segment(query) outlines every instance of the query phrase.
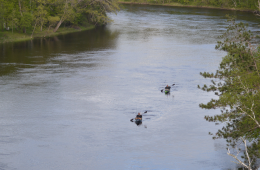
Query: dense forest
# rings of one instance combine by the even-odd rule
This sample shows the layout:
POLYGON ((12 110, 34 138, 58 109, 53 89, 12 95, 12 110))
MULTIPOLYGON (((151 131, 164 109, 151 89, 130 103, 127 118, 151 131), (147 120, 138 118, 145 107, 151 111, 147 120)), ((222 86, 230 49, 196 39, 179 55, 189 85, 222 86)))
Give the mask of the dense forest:
POLYGON ((242 9, 253 10, 258 11, 260 8, 260 1, 258 0, 122 0, 120 1, 129 2, 140 2, 144 3, 161 4, 174 4, 178 3, 183 5, 202 6, 218 7, 223 8, 229 8, 242 9))
POLYGON ((75 26, 87 24, 91 23, 97 25, 97 24, 101 25, 110 22, 110 19, 107 17, 106 12, 115 12, 119 10, 118 3, 114 0, 0 0, 0 30, 5 31, 3 30, 17 31, 21 33, 25 33, 29 30, 33 33, 35 29, 39 29, 42 32, 44 28, 55 32, 59 29, 61 25, 71 26, 75 26))
MULTIPOLYGON (((62 26, 69 26, 73 27, 86 25, 90 23, 94 25, 101 25, 110 22, 109 16, 108 18, 105 12, 117 12, 119 8, 117 0, 0 0, 0 32, 8 30, 13 33, 14 32, 32 34, 36 31, 41 32, 44 30, 48 32, 55 32, 62 26)), ((198 6, 206 6, 228 8, 245 9, 255 11, 259 11, 260 7, 260 0, 119 0, 122 2, 140 2, 156 4, 174 4, 198 6)))

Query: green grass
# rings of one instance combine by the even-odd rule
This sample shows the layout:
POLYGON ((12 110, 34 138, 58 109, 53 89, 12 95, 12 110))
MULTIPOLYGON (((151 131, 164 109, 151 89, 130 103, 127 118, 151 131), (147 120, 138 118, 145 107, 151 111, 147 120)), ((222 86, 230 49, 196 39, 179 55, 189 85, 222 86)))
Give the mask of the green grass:
POLYGON ((26 31, 29 33, 21 33, 17 31, 14 31, 12 34, 12 30, 6 31, 8 30, 0 31, 0 43, 11 42, 15 42, 24 41, 32 39, 33 38, 44 37, 48 37, 55 36, 60 34, 64 34, 81 31, 88 30, 95 28, 95 26, 93 25, 88 25, 86 26, 81 26, 73 28, 69 27, 61 27, 54 33, 52 28, 51 30, 50 28, 49 33, 47 28, 42 31, 41 32, 39 28, 38 27, 35 31, 32 38, 31 38, 32 30, 31 30, 26 31))

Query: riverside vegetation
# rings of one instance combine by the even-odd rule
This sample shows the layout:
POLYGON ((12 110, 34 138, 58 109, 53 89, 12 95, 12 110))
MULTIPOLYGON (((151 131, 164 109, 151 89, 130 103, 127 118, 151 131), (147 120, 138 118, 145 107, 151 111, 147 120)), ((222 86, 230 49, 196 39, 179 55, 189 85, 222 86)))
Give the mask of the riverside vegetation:
POLYGON ((252 11, 258 14, 260 10, 260 0, 119 0, 119 2, 124 3, 136 3, 147 4, 156 5, 183 6, 205 7, 212 8, 221 8, 239 10, 243 10, 252 11))
POLYGON ((47 0, 0 0, 0 42, 23 40, 35 37, 36 36, 40 37, 54 35, 60 33, 73 32, 77 30, 88 29, 92 28, 96 25, 102 25, 107 23, 111 21, 109 17, 106 14, 106 12, 113 12, 115 13, 120 9, 116 0, 47 0))
POLYGON ((227 30, 222 37, 225 41, 219 42, 215 49, 225 50, 228 54, 223 58, 218 70, 214 74, 205 72, 200 74, 206 78, 211 78, 212 85, 204 85, 203 87, 197 86, 206 92, 214 92, 218 97, 218 99, 213 99, 205 104, 200 104, 200 108, 210 109, 214 109, 218 108, 221 109, 221 114, 213 116, 205 116, 205 119, 210 122, 218 122, 217 124, 222 123, 223 127, 214 134, 213 139, 224 138, 227 142, 227 154, 236 159, 237 163, 250 170, 257 169, 260 167, 259 163, 260 153, 260 90, 260 47, 256 42, 258 37, 253 35, 244 23, 236 23, 234 19, 230 19, 231 24, 229 25, 227 30), (240 158, 240 152, 245 154, 240 158))

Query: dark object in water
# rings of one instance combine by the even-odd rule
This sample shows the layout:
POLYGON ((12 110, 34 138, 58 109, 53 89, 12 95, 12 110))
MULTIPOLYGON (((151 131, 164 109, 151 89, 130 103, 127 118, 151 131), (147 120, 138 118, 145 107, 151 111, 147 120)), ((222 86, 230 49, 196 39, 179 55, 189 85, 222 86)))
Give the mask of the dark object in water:
POLYGON ((142 119, 135 119, 136 126, 137 125, 141 125, 142 123, 142 119))
POLYGON ((170 86, 166 86, 165 89, 165 90, 168 89, 170 90, 171 87, 170 86))
POLYGON ((171 90, 165 90, 165 94, 168 94, 170 91, 171 90))
POLYGON ((171 87, 167 85, 165 88, 165 94, 167 94, 171 91, 170 90, 171 87))
POLYGON ((171 85, 174 86, 176 84, 171 85))
MULTIPOLYGON (((139 112, 137 116, 136 114, 136 118, 135 118, 130 119, 130 120, 132 123, 134 119, 135 119, 135 122, 139 123, 140 120, 142 123, 142 116, 139 112)), ((147 111, 143 112, 146 113, 147 113, 147 111)))

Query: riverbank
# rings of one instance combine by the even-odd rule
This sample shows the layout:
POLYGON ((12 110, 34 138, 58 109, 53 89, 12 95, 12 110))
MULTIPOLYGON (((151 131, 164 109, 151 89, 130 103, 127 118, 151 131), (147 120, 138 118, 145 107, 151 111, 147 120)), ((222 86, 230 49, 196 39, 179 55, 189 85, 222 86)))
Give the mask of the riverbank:
POLYGON ((161 3, 156 1, 152 2, 148 2, 144 0, 137 0, 139 1, 133 0, 119 0, 118 3, 123 4, 131 4, 148 5, 154 5, 165 6, 180 7, 197 8, 202 8, 213 9, 230 10, 240 11, 249 12, 255 13, 257 11, 255 10, 244 8, 233 8, 223 7, 219 7, 208 5, 202 5, 193 3, 185 5, 180 3, 175 2, 165 3, 161 3))
POLYGON ((12 32, 11 28, 10 30, 0 31, 0 43, 25 41, 36 38, 44 37, 48 37, 57 36, 57 35, 70 33, 83 31, 93 29, 96 27, 93 25, 88 25, 86 26, 82 26, 66 27, 62 27, 58 29, 55 33, 51 30, 46 29, 42 31, 40 31, 40 28, 36 29, 32 37, 32 31, 31 31, 27 33, 20 33, 16 31, 12 32))

